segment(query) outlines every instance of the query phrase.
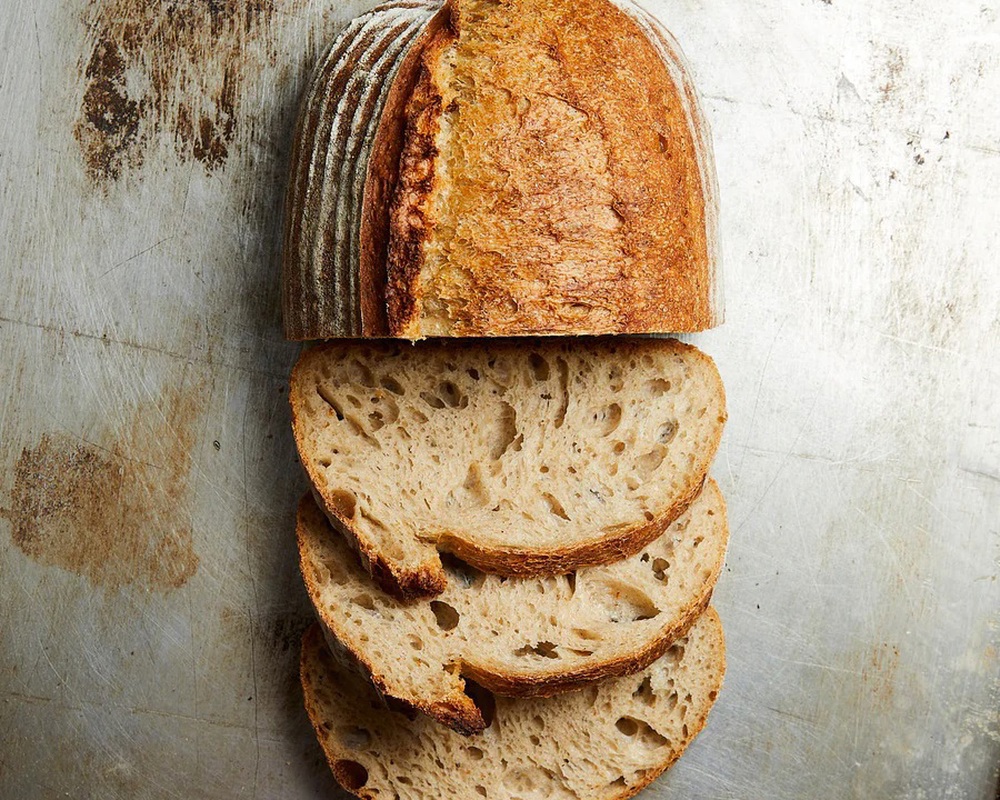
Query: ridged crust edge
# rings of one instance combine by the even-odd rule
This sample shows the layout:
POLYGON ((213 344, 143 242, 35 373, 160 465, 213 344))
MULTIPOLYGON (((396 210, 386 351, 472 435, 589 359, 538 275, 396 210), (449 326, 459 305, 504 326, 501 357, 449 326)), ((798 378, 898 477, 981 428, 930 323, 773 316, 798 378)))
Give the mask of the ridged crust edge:
POLYGON ((286 190, 282 269, 282 305, 286 338, 299 340, 338 336, 385 335, 384 270, 378 280, 369 279, 377 254, 368 253, 369 243, 362 241, 366 194, 371 194, 379 187, 370 170, 374 145, 385 146, 378 134, 386 114, 398 113, 398 72, 419 52, 428 21, 440 10, 440 3, 423 0, 394 0, 380 5, 351 21, 320 59, 301 104, 293 138, 289 182, 286 190))
MULTIPOLYGON (((342 788, 365 800, 377 800, 377 796, 363 788, 351 789, 351 777, 340 766, 339 762, 352 756, 347 752, 339 752, 331 745, 325 732, 323 716, 308 688, 311 680, 309 659, 312 651, 318 647, 325 647, 320 626, 316 624, 308 629, 303 636, 300 664, 300 680, 303 686, 304 706, 324 755, 336 779, 342 788)), ((634 796, 648 786, 675 763, 704 728, 712 706, 688 722, 689 735, 664 762, 646 770, 642 779, 634 786, 626 787, 620 792, 606 795, 599 800, 626 800, 634 796)), ((724 632, 718 614, 711 605, 704 610, 704 617, 711 622, 716 641, 712 645, 714 650, 718 652, 718 677, 710 691, 719 692, 723 684, 726 667, 724 632)))

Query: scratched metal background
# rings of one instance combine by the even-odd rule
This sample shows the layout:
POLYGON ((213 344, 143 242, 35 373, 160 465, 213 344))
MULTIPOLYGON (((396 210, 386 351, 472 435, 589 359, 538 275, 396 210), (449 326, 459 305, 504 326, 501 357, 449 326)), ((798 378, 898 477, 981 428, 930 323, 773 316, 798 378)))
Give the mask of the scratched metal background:
MULTIPOLYGON (((309 616, 294 562, 290 512, 303 486, 288 433, 284 381, 297 350, 280 339, 277 285, 281 197, 294 112, 309 66, 345 20, 372 3, 307 0, 143 3, 138 0, 1 0, 0 5, 0 342, 0 798, 303 798, 335 793, 302 713, 295 679, 296 641, 309 616)), ((714 132, 722 197, 729 321, 696 341, 717 358, 728 387, 731 419, 714 472, 730 503, 733 534, 727 569, 716 595, 729 640, 729 679, 706 731, 670 775, 647 792, 657 798, 995 798, 1000 744, 1000 13, 996 0, 753 0, 747 3, 662 0, 648 4, 676 33, 691 60, 714 132)))

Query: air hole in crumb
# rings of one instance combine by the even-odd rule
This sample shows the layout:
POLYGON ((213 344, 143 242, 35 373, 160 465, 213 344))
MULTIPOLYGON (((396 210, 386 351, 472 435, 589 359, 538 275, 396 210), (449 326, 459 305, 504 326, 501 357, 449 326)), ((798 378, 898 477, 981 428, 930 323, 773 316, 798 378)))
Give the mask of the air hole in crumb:
POLYGON ((539 736, 532 734, 528 737, 531 744, 535 746, 539 746, 541 741, 539 736))
POLYGON ((569 521, 570 518, 559 500, 549 493, 543 493, 542 497, 547 503, 550 513, 564 520, 569 521))
POLYGON ((428 392, 421 392, 420 395, 421 399, 429 406, 434 409, 443 409, 445 406, 445 402, 439 397, 428 392))
POLYGON ((620 404, 616 403, 612 403, 594 414, 593 420, 598 427, 599 434, 603 437, 609 435, 619 427, 622 417, 622 408, 620 404))
POLYGON ((374 376, 370 368, 357 359, 353 359, 348 369, 349 379, 352 383, 357 383, 367 388, 371 388, 375 386, 374 376))
POLYGON ((616 722, 616 728, 624 735, 628 737, 633 737, 638 733, 639 729, 637 722, 633 718, 625 717, 621 717, 616 722))
POLYGON ((466 747, 466 751, 469 756, 473 760, 483 760, 485 753, 481 748, 473 746, 466 747))
POLYGON ((481 471, 478 462, 473 462, 469 465, 466 476, 462 487, 471 494, 480 502, 484 505, 488 502, 489 497, 488 492, 482 478, 481 471))
POLYGON ((449 604, 435 600, 430 603, 431 610, 434 614, 438 627, 446 631, 454 629, 458 624, 460 620, 460 616, 457 610, 449 604))
POLYGON ((618 579, 604 578, 601 595, 609 620, 614 623, 628 623, 652 619, 660 614, 660 610, 647 594, 629 583, 618 579))
POLYGON ((554 427, 557 429, 561 428, 564 423, 568 409, 569 397, 569 369, 568 364, 562 357, 557 357, 556 362, 559 384, 562 399, 554 421, 554 427))
POLYGON ((675 643, 668 649, 664 655, 664 657, 669 663, 676 664, 680 662, 684 655, 685 649, 683 645, 678 643, 675 643))
POLYGON ((589 641, 600 641, 604 638, 600 633, 587 629, 577 628, 572 629, 572 633, 581 639, 589 641))
POLYGON ((419 636, 412 634, 408 634, 408 640, 411 648, 418 651, 423 649, 423 641, 419 636))
POLYGON ((465 683, 464 692, 472 701, 479 710, 486 728, 491 727, 494 721, 496 712, 496 701, 494 696, 489 690, 470 679, 466 678, 465 683))
POLYGON ((654 514, 647 509, 644 513, 644 517, 647 522, 652 522, 655 518, 654 514))
POLYGON ((548 380, 550 373, 550 368, 546 359, 539 354, 534 352, 529 355, 529 361, 534 379, 539 382, 548 380))
POLYGON ((389 376, 384 376, 380 381, 381 386, 388 391, 398 396, 401 396, 405 394, 405 388, 396 380, 389 376))
POLYGON ((652 450, 640 456, 636 461, 636 471, 643 480, 647 480, 658 469, 665 459, 667 452, 666 448, 662 445, 656 445, 652 450))
POLYGON ((651 565, 654 576, 659 582, 667 583, 668 579, 667 572, 671 566, 667 560, 660 558, 656 558, 651 565))
POLYGON ((533 646, 529 645, 525 645, 515 650, 514 655, 523 657, 524 656, 534 655, 551 659, 557 659, 560 657, 557 651, 557 645, 548 641, 542 641, 533 646))
POLYGON ((657 441, 662 444, 669 444, 676 436, 678 428, 677 423, 673 421, 668 421, 659 427, 657 435, 657 441))
POLYGON ((503 401, 498 420, 498 428, 491 452, 491 456, 494 461, 498 461, 511 446, 514 442, 518 435, 516 410, 509 404, 503 401))
POLYGON ((546 474, 549 473, 550 469, 549 469, 548 465, 542 464, 539 469, 539 470, 542 474, 546 474))
POLYGON ((321 385, 317 387, 317 392, 321 398, 331 409, 334 413, 338 421, 342 421, 345 419, 342 407, 339 401, 334 395, 328 387, 321 385))
POLYGON ((370 611, 375 611, 375 604, 372 596, 366 593, 362 593, 353 597, 351 601, 353 604, 370 611))
POLYGON ((476 785, 475 788, 476 792, 483 797, 487 797, 487 791, 485 787, 481 785, 476 785))
POLYGON ((439 394, 444 403, 452 408, 466 408, 469 403, 468 397, 463 394, 453 382, 449 381, 443 381, 439 386, 439 394))
POLYGON ((592 707, 595 705, 599 695, 599 688, 595 685, 590 685, 585 690, 585 695, 588 705, 592 707))
POLYGON ((485 580, 486 574, 451 553, 443 552, 440 557, 443 568, 456 583, 463 588, 479 587, 485 580))
POLYGON ((473 368, 467 369, 467 374, 474 380, 478 381, 480 378, 480 374, 477 369, 473 368))
POLYGON ((583 657, 587 657, 592 656, 594 651, 591 650, 570 648, 570 652, 578 656, 583 657))
POLYGON ((621 454, 625 449, 625 444, 621 441, 616 441, 612 449, 615 454, 621 454))
POLYGON ((646 706, 652 706, 655 702, 655 696, 652 690, 651 679, 647 674, 637 688, 632 694, 632 697, 640 699, 646 706))
POLYGON ((669 740, 660 734, 645 721, 626 716, 617 719, 616 727, 622 734, 630 738, 638 738, 643 745, 652 748, 657 748, 669 744, 669 740))
POLYGON ((648 393, 655 397, 661 396, 670 391, 671 387, 670 381, 660 378, 647 381, 645 385, 648 393))
POLYGON ((367 749, 371 742, 371 735, 369 731, 363 728, 351 725, 352 726, 343 726, 337 730, 339 738, 345 747, 352 750, 362 750, 367 749))
POLYGON ((627 786, 624 776, 622 776, 617 778, 609 784, 609 788, 619 789, 623 788, 627 786))
POLYGON ((320 458, 318 462, 321 467, 326 468, 330 467, 333 461, 328 457, 323 457, 325 458, 320 458))
POLYGON ((368 771, 363 765, 357 762, 348 760, 339 760, 335 763, 333 771, 338 780, 344 787, 350 791, 355 792, 365 786, 368 780, 368 771))

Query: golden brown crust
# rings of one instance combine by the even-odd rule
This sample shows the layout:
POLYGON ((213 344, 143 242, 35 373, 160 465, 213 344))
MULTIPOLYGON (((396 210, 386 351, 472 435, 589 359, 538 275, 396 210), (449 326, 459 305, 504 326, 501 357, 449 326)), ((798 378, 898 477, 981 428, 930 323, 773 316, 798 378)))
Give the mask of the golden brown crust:
POLYGON ((433 223, 430 218, 429 200, 433 185, 433 173, 438 153, 435 142, 438 133, 442 108, 442 98, 432 79, 432 68, 442 52, 456 40, 451 14, 451 7, 448 3, 442 11, 440 27, 425 42, 419 57, 419 65, 406 109, 402 140, 399 144, 400 160, 388 221, 386 300, 389 333, 393 336, 401 336, 416 323, 420 307, 418 277, 423 261, 423 246, 430 233, 433 223))
MULTIPOLYGON (((663 655, 673 643, 688 633, 691 627, 709 607, 715 585, 723 565, 721 558, 705 582, 700 596, 688 603, 673 624, 660 630, 643 648, 623 657, 589 663, 582 667, 529 675, 492 670, 463 658, 454 665, 462 678, 471 679, 484 688, 499 695, 515 697, 547 697, 579 689, 602 680, 634 674, 644 669, 663 655)), ((452 696, 402 698, 392 692, 384 678, 363 651, 351 646, 352 638, 344 628, 343 620, 326 612, 314 601, 314 609, 322 624, 365 670, 376 687, 383 696, 414 710, 420 711, 463 735, 471 735, 486 729, 481 710, 465 694, 459 698, 452 696)), ((300 508, 310 502, 307 494, 300 503, 296 532, 300 557, 300 568, 310 599, 319 598, 321 587, 306 556, 308 535, 302 523, 304 516, 300 508)))
POLYGON ((686 609, 683 616, 676 625, 662 631, 640 651, 627 657, 587 665, 583 668, 567 671, 563 674, 553 673, 537 676, 512 675, 489 672, 466 662, 462 663, 461 674, 495 693, 502 696, 547 698, 565 692, 577 690, 606 679, 630 675, 640 672, 665 654, 672 644, 686 634, 710 604, 713 589, 710 585, 699 600, 686 609))
POLYGON ((428 45, 408 113, 401 167, 391 214, 387 296, 390 334, 412 338, 434 335, 479 336, 700 330, 713 325, 710 249, 706 236, 706 199, 699 166, 701 132, 693 132, 685 106, 691 100, 673 80, 659 50, 631 16, 605 0, 579 0, 571 4, 517 0, 492 13, 478 8, 475 23, 463 26, 466 13, 478 0, 451 0, 451 28, 439 32, 428 45), (466 48, 505 66, 489 72, 489 79, 526 109, 517 119, 491 102, 451 100, 441 54, 466 48), (442 183, 427 177, 443 170, 436 139, 445 114, 451 131, 476 130, 476 135, 447 180, 450 200, 440 202, 442 183), (490 14, 503 15, 503 42, 487 54, 485 42, 490 14), (445 232, 439 247, 448 268, 428 264, 429 245, 438 230, 445 232), (455 236, 457 224, 469 235, 455 236))
POLYGON ((389 209, 393 191, 399 177, 400 160, 407 121, 405 110, 414 92, 423 62, 422 56, 430 42, 449 20, 446 8, 442 8, 429 22, 411 46, 394 78, 381 115, 369 158, 363 198, 360 237, 359 285, 363 336, 379 337, 388 335, 386 287, 389 234, 389 209))
POLYGON ((560 549, 543 552, 517 547, 488 548, 462 539, 448 532, 442 532, 438 539, 439 550, 452 553, 462 560, 483 571, 513 577, 523 577, 548 574, 564 574, 578 569, 617 562, 636 554, 651 542, 660 537, 679 516, 684 513, 701 491, 710 465, 706 464, 702 480, 693 485, 689 492, 651 522, 638 526, 624 526, 612 533, 604 532, 595 540, 576 545, 571 549, 560 549))

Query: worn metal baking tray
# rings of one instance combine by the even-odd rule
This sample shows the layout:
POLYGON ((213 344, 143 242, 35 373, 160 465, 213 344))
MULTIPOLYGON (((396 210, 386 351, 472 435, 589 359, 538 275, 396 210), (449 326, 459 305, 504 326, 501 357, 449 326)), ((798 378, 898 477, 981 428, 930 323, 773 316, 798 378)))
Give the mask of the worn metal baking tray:
MULTIPOLYGON (((0 327, 4 352, 0 415, 0 797, 206 798, 330 796, 335 790, 301 709, 295 673, 298 637, 308 619, 291 533, 293 504, 304 486, 290 441, 285 385, 297 348, 281 341, 277 286, 281 203, 295 109, 310 66, 347 18, 372 4, 306 1, 134 3, 127 0, 4 0, 0 38, 0 327)), ((1000 22, 990 2, 763 0, 748 3, 663 0, 647 4, 675 32, 692 64, 714 134, 721 190, 728 321, 696 341, 717 359, 728 388, 730 420, 714 473, 729 500, 733 544, 715 600, 728 632, 729 678, 707 728, 674 770, 646 793, 657 798, 995 798, 1000 746, 1000 266, 1000 22)))

